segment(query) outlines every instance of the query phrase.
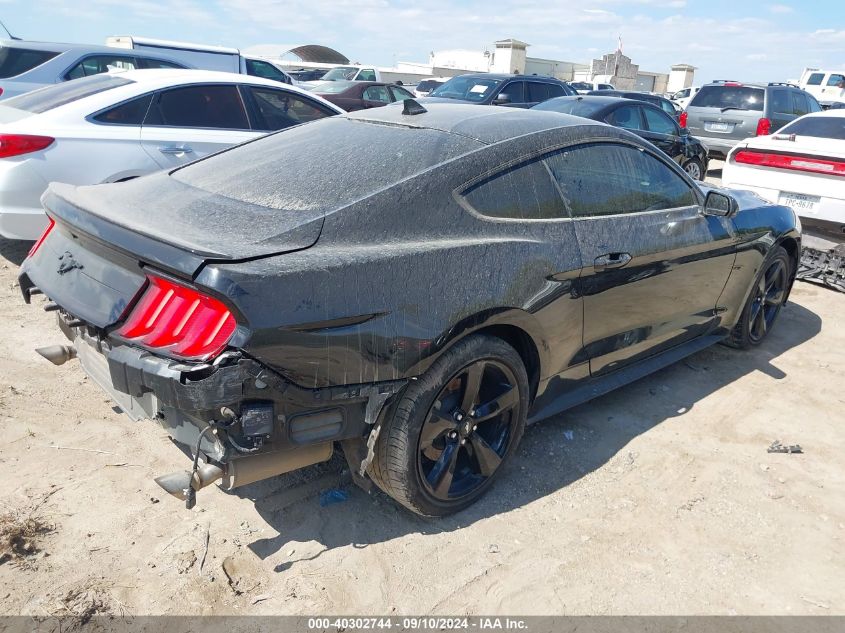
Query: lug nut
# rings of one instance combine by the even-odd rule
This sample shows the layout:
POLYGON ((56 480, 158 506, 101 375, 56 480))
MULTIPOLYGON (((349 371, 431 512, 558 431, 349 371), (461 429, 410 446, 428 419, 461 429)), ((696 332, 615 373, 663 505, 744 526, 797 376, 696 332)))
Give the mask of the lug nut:
POLYGON ((466 443, 466 439, 462 439, 460 443, 462 444, 460 445, 465 445, 466 443))
POLYGON ((449 433, 448 437, 451 439, 455 439, 457 436, 457 432, 453 431, 449 433))
POLYGON ((460 422, 462 421, 464 416, 460 413, 456 413, 455 417, 458 422, 460 422))
POLYGON ((477 425, 474 425, 472 428, 473 431, 476 431, 477 429, 477 425))

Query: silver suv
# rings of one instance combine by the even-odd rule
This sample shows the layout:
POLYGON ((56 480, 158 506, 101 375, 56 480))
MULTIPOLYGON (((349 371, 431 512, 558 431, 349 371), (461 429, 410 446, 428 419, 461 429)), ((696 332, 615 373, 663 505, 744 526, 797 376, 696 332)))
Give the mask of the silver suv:
POLYGON ((706 146, 710 157, 724 158, 737 143, 745 138, 771 134, 796 118, 808 113, 821 111, 821 107, 814 97, 794 85, 786 83, 746 84, 734 81, 715 81, 702 87, 695 95, 680 118, 680 125, 686 128, 706 146))

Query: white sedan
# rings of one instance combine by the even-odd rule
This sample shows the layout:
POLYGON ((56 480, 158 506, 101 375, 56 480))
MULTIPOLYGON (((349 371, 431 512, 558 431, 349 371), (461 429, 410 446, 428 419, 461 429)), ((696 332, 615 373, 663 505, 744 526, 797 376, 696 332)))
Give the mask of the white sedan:
POLYGON ((790 206, 800 218, 804 228, 841 240, 845 239, 845 110, 829 110, 824 112, 808 114, 792 122, 773 135, 747 139, 738 144, 729 154, 723 169, 722 182, 725 187, 748 189, 755 192, 766 200, 790 206))
POLYGON ((0 235, 13 239, 36 240, 47 224, 39 198, 51 181, 81 185, 123 181, 162 169, 172 168, 276 130, 343 112, 339 107, 304 90, 257 77, 212 71, 169 70, 141 70, 97 75, 43 88, 0 103, 0 235))

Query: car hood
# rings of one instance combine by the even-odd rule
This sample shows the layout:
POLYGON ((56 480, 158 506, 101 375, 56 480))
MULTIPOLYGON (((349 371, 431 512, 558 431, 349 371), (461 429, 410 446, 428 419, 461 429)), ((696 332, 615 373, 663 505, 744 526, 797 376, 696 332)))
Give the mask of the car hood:
POLYGON ((45 207, 59 215, 68 215, 78 218, 84 215, 88 226, 103 221, 181 250, 204 260, 240 260, 272 255, 308 248, 316 242, 321 232, 324 213, 319 210, 302 210, 290 211, 275 209, 213 193, 172 178, 166 171, 122 183, 78 187, 52 182, 43 199, 45 207))

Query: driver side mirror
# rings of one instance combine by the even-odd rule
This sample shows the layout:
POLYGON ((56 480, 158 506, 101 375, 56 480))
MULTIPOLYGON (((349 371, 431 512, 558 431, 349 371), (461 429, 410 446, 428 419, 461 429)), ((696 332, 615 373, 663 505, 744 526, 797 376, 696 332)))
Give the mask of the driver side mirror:
POLYGON ((493 102, 494 105, 501 105, 508 104, 512 102, 512 100, 509 94, 503 92, 496 96, 493 102))
POLYGON ((738 202, 730 195, 717 191, 710 191, 705 197, 704 211, 705 215, 724 217, 730 217, 736 213, 739 207, 738 202))

